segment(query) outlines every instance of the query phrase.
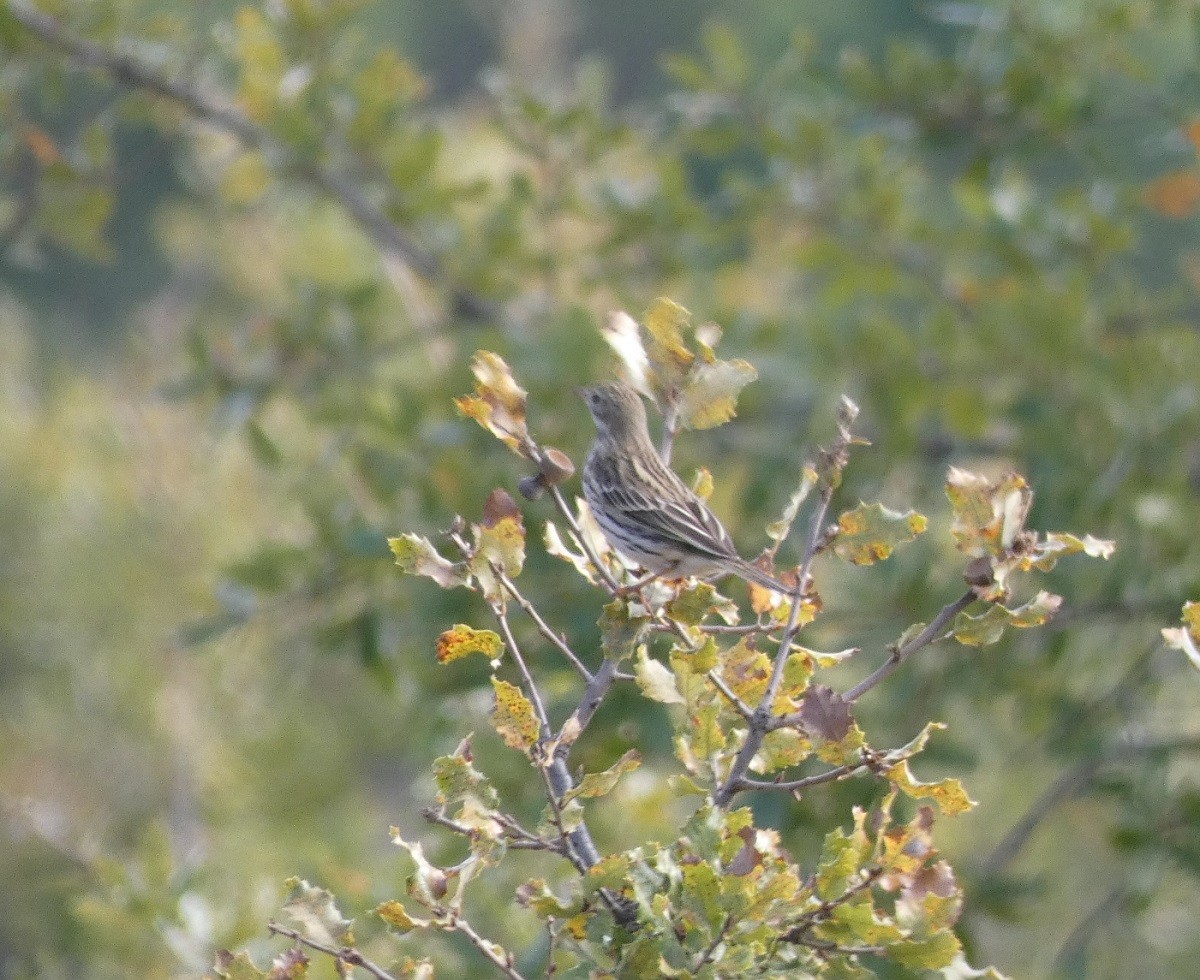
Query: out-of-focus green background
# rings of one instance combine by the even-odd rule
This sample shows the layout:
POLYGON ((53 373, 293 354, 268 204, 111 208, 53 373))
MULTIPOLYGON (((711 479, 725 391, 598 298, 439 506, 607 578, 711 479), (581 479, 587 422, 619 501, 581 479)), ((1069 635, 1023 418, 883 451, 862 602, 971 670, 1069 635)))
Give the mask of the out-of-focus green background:
MULTIPOLYGON (((855 458, 840 503, 876 499, 930 515, 928 536, 873 570, 817 563, 826 612, 810 634, 813 647, 865 649, 844 680, 863 676, 909 623, 927 619, 962 589, 940 489, 947 465, 1025 472, 1038 492, 1033 525, 1117 539, 1112 562, 1060 566, 1048 584, 1068 600, 1054 625, 988 648, 928 650, 865 701, 859 718, 877 744, 902 744, 933 717, 950 725, 924 758, 925 775, 960 775, 980 807, 936 832, 969 895, 960 932, 972 959, 1020 976, 1187 976, 1200 950, 1200 675, 1158 636, 1200 592, 1200 306, 1197 8, 1193 2, 568 3, 563 0, 385 4, 61 2, 45 5, 70 30, 241 106, 296 154, 254 156, 160 100, 135 96, 0 18, 0 975, 4 977, 201 976, 217 948, 248 946, 266 961, 265 923, 293 873, 335 890, 348 912, 362 913, 402 888, 402 864, 385 831, 430 835, 418 813, 432 795, 427 763, 475 729, 480 764, 537 814, 536 786, 489 730, 486 669, 433 663, 433 638, 452 623, 480 620, 480 603, 395 574, 383 539, 406 529, 431 535, 523 475, 513 456, 452 410, 475 348, 500 350, 529 389, 536 434, 581 460, 592 431, 572 386, 613 370, 596 328, 611 307, 637 313, 662 293, 726 329, 721 351, 760 368, 732 425, 680 439, 678 469, 712 468, 715 505, 749 554, 793 488, 804 454, 829 434, 838 395, 855 396, 874 447, 855 458), (444 280, 429 287, 302 178, 296 158, 346 173, 441 262, 445 275, 503 311, 482 321, 445 314, 444 280), (371 61, 390 48, 412 63, 371 61)), ((663 772, 674 765, 665 718, 626 692, 598 717, 589 762, 608 762, 634 744, 663 772)), ((755 805, 803 861, 867 790, 853 785, 755 805)), ((686 806, 651 781, 633 780, 594 822, 603 847, 631 847, 633 828, 665 835, 686 806)), ((594 646, 598 599, 533 547, 527 585, 585 652, 594 646)), ((511 908, 512 880, 498 880, 479 918, 536 961, 536 922, 511 908)), ((467 948, 438 948, 446 976, 489 976, 467 948)), ((578 694, 548 653, 540 658, 558 711, 578 694)), ((531 529, 551 513, 526 505, 531 529)))

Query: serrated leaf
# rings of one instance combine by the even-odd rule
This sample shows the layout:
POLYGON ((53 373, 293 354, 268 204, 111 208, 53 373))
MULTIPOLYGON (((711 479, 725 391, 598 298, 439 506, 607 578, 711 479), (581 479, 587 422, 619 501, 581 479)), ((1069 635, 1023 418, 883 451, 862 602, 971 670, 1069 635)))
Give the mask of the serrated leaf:
POLYGON ((628 603, 617 599, 604 606, 598 625, 601 631, 601 642, 606 658, 624 660, 633 654, 648 624, 647 617, 631 615, 628 603))
POLYGON ((439 662, 446 664, 473 654, 482 654, 489 659, 495 659, 501 655, 504 649, 503 642, 497 633, 486 629, 476 629, 464 624, 457 624, 451 629, 444 632, 438 637, 436 655, 439 662))
POLYGON ((700 625, 710 613, 717 612, 722 614, 722 618, 726 618, 731 601, 724 596, 720 595, 714 586, 705 582, 700 582, 694 586, 678 593, 665 606, 668 617, 677 622, 690 626, 700 625))
POLYGON ((683 328, 691 323, 691 313, 679 304, 665 297, 658 297, 644 314, 643 323, 650 340, 647 352, 654 375, 656 394, 675 392, 680 388, 684 375, 695 359, 695 355, 687 348, 683 335, 683 328))
POLYGON ((684 428, 700 430, 724 424, 736 415, 737 398, 743 388, 758 377, 756 369, 745 360, 736 359, 731 361, 720 361, 699 364, 689 373, 679 403, 679 421, 684 428))
POLYGON ((945 930, 921 940, 904 940, 890 945, 887 949, 887 957, 900 965, 916 969, 937 970, 949 966, 961 952, 961 944, 952 932, 945 930))
POLYGON ((766 691, 772 671, 772 661, 765 653, 755 648, 748 639, 742 638, 732 647, 720 656, 720 669, 721 677, 734 694, 747 704, 756 704, 766 691))
POLYGON ((998 603, 990 605, 984 613, 975 617, 965 612, 959 613, 954 622, 953 635, 960 643, 970 646, 983 646, 993 644, 1000 639, 1005 628, 1009 626, 1027 628, 1041 625, 1050 620, 1061 606, 1062 598, 1042 590, 1029 602, 1014 609, 1009 609, 998 603))
POLYGON ((402 934, 417 928, 423 928, 429 926, 429 920, 411 917, 404 906, 400 901, 394 899, 383 902, 373 910, 378 915, 387 923, 390 928, 402 934))
POLYGON ((451 807, 468 797, 476 798, 484 807, 494 807, 498 801, 497 793, 486 777, 474 767, 470 736, 463 739, 453 755, 440 757, 434 761, 432 770, 437 788, 438 803, 444 807, 451 807))
POLYGON ((946 493, 951 503, 954 519, 951 530, 959 549, 969 556, 1002 555, 1010 548, 1022 530, 1033 500, 1032 490, 1022 476, 1011 472, 996 481, 951 466, 946 483, 946 493))
POLYGON ((493 727, 509 747, 527 752, 536 744, 540 735, 540 725, 533 706, 518 687, 492 676, 492 683, 496 700, 491 719, 493 727))
POLYGON ((637 663, 635 669, 636 682, 644 695, 655 701, 666 704, 685 704, 685 699, 678 689, 674 675, 665 665, 647 655, 646 649, 643 645, 637 649, 637 663))
POLYGON ((601 797, 610 793, 624 774, 634 771, 641 766, 641 754, 635 749, 630 749, 615 763, 603 772, 586 774, 575 788, 571 790, 565 795, 564 800, 601 797))
POLYGON ((862 503, 857 507, 842 513, 839 518, 837 534, 833 542, 833 550, 839 557, 858 565, 870 565, 889 557, 896 546, 913 540, 926 529, 927 521, 924 516, 911 510, 904 512, 893 511, 880 503, 866 504, 862 503))
POLYGON ((388 544, 400 569, 406 573, 430 578, 443 588, 461 587, 467 584, 468 576, 465 566, 451 562, 439 554, 429 540, 414 534, 406 534, 388 539, 388 544))
POLYGON ((520 456, 528 456, 527 446, 530 440, 526 419, 527 392, 517 384, 507 363, 498 354, 481 350, 476 353, 471 368, 476 378, 476 390, 474 395, 467 395, 455 399, 455 404, 460 413, 475 420, 520 456))
POLYGON ((922 783, 914 778, 909 768, 908 761, 904 760, 890 767, 884 772, 884 776, 908 796, 915 799, 932 799, 943 813, 950 816, 970 811, 976 805, 969 797, 960 780, 951 778, 929 783, 922 783))
POLYGON ((351 945, 354 940, 351 932, 352 920, 345 918, 337 907, 334 897, 328 890, 312 885, 301 879, 289 879, 290 892, 281 910, 282 915, 294 922, 305 936, 323 944, 336 946, 351 945))

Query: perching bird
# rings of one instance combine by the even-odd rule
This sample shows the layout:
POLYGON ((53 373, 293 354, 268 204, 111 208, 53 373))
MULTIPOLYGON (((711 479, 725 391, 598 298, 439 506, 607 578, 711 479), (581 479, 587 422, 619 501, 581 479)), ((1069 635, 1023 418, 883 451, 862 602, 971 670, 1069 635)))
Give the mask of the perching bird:
POLYGON ((693 576, 704 578, 733 574, 785 595, 794 590, 740 557, 728 532, 707 505, 663 462, 651 441, 643 399, 630 387, 620 382, 609 382, 580 390, 599 431, 582 471, 582 485, 585 498, 605 537, 619 553, 656 575, 679 578, 693 576))

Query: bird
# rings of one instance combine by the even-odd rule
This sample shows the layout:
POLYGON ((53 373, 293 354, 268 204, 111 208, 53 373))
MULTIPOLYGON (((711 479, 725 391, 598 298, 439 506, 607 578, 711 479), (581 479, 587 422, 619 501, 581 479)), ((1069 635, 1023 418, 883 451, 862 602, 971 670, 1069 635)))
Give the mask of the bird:
POLYGON ((584 497, 604 536, 617 552, 657 577, 709 579, 732 574, 787 596, 794 590, 740 556, 729 533, 711 509, 663 461, 650 439, 645 405, 636 391, 624 382, 614 381, 579 389, 598 429, 581 474, 584 497))

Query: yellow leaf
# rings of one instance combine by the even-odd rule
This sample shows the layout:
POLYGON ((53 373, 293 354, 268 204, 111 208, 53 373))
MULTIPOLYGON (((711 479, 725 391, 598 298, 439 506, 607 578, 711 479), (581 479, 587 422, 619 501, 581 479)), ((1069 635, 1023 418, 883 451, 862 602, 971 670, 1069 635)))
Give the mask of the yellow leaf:
POLYGON ((496 701, 491 718, 494 728, 508 746, 526 752, 536 744, 540 735, 540 726, 532 704, 516 686, 493 676, 492 680, 496 701))
POLYGON ((970 811, 976 804, 968 796, 960 780, 952 778, 930 783, 919 782, 912 775, 906 759, 884 771, 885 777, 907 795, 915 799, 932 799, 944 814, 951 816, 970 811))
POLYGON ((458 624, 450 630, 443 632, 437 640, 437 658, 439 662, 445 664, 475 653, 480 653, 491 659, 500 656, 503 650, 503 644, 499 635, 489 629, 477 630, 465 624, 458 624))
POLYGON ((687 348, 683 335, 683 328, 690 323, 691 315, 685 308, 669 299, 661 297, 653 302, 643 317, 643 323, 650 340, 647 353, 660 393, 674 393, 681 386, 684 375, 695 359, 695 355, 687 348))
POLYGON ((476 379, 475 395, 468 395, 455 399, 455 404, 461 414, 474 419, 519 455, 528 456, 529 435, 526 422, 526 406, 527 392, 517 384, 507 363, 495 353, 481 350, 477 351, 471 367, 476 379))

